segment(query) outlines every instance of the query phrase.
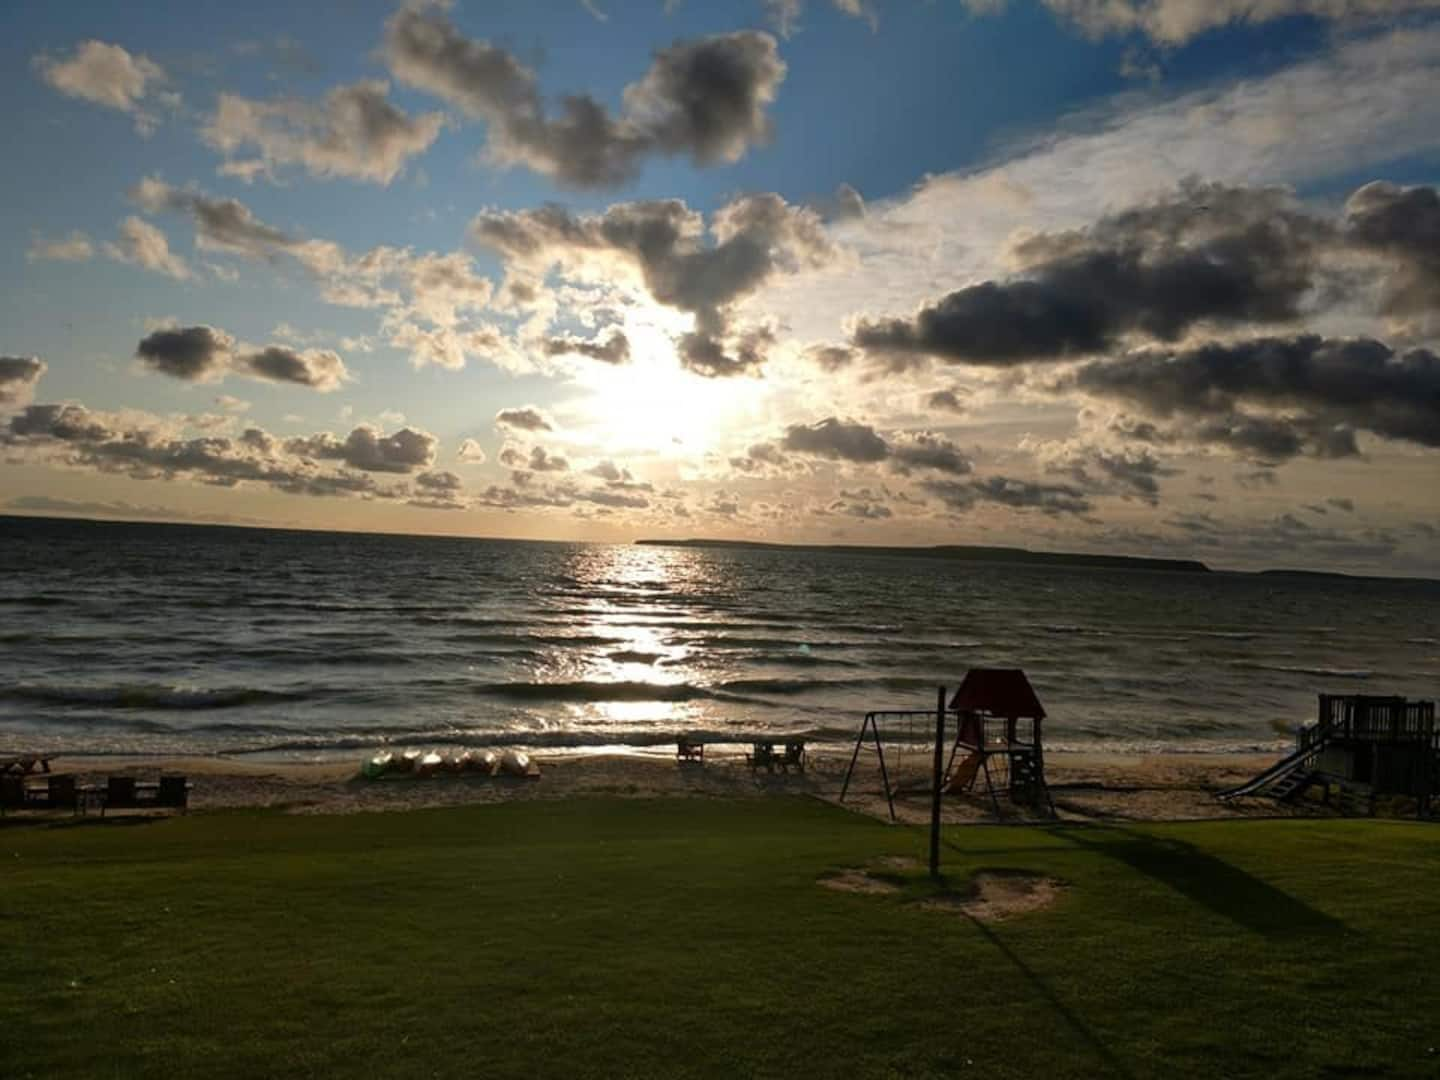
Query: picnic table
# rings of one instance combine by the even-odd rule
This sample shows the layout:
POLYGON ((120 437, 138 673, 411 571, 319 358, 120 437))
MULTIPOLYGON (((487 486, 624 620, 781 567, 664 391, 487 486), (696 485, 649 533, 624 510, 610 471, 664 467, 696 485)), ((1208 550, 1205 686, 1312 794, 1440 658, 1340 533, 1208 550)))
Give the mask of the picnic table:
POLYGON ((792 766, 802 773, 805 769, 806 759, 806 742, 804 738, 788 735, 762 735, 753 737, 751 754, 746 755, 746 759, 752 770, 763 766, 772 773, 777 766, 783 771, 787 773, 792 766), (776 752, 777 745, 783 745, 783 751, 776 752))

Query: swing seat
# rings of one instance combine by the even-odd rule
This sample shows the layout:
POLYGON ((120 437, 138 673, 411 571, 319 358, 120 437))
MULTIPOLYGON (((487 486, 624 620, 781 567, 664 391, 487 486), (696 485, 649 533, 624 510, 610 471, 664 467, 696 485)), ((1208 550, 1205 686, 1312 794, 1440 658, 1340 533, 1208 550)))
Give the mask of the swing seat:
POLYGON ((983 752, 976 750, 956 766, 947 780, 945 787, 946 793, 955 794, 968 790, 973 784, 983 761, 983 752))

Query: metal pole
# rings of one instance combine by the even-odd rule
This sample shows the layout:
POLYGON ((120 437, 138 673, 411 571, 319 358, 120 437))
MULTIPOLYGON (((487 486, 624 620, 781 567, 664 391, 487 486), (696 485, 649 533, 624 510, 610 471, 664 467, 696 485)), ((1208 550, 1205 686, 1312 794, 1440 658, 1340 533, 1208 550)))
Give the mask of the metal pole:
POLYGON ((929 871, 932 878, 938 878, 940 874, 940 833, 943 759, 946 697, 946 690, 942 685, 938 690, 932 776, 932 796, 929 865, 929 871))

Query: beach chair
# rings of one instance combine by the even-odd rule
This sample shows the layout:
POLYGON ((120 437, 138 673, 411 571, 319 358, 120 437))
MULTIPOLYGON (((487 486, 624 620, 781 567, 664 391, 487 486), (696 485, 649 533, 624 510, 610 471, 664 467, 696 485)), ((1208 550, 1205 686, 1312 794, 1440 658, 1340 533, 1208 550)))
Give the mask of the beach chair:
POLYGON ((107 778, 101 811, 102 817, 109 808, 126 809, 135 808, 141 805, 137 794, 136 783, 134 777, 124 777, 112 776, 107 778))
POLYGON ((804 772, 806 763, 806 744, 804 740, 786 740, 784 756, 780 763, 782 768, 787 772, 793 767, 800 772, 804 772))
POLYGON ((23 809, 26 805, 26 793, 24 787, 23 777, 18 774, 12 774, 0 775, 0 816, 10 809, 23 809))
POLYGON ((161 776, 156 798, 156 806, 179 809, 184 812, 188 807, 188 793, 191 787, 185 776, 161 776))
POLYGON ((772 773, 778 760, 774 751, 773 743, 768 741, 757 741, 752 744, 752 753, 745 755, 745 759, 752 771, 762 767, 772 773))
POLYGON ((703 764, 704 754, 704 744, 698 741, 685 736, 680 736, 677 741, 676 761, 682 763, 688 763, 703 764))
POLYGON ((43 789, 30 791, 25 805, 29 808, 40 809, 69 809, 78 814, 80 806, 79 793, 75 777, 67 774, 62 775, 52 774, 46 778, 46 784, 43 789))

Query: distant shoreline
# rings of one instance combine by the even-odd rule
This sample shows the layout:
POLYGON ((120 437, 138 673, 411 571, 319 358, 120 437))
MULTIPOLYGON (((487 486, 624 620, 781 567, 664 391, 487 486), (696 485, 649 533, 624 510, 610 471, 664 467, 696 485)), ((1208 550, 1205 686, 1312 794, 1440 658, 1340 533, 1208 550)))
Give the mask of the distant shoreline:
MULTIPOLYGON (((636 545, 792 552, 813 552, 844 555, 905 557, 1000 564, 1143 570, 1168 573, 1212 573, 1353 582, 1440 584, 1440 578, 1285 568, 1253 570, 1213 568, 1198 560, 1035 551, 1019 548, 964 545, 900 546, 794 544, 772 542, 698 538, 674 539, 642 538, 631 542, 636 545)), ((312 537, 328 535, 487 543, 513 543, 560 546, 579 544, 623 545, 624 541, 567 540, 547 538, 490 536, 443 532, 420 533, 223 522, 96 517, 32 513, 14 513, 0 509, 0 526, 42 524, 96 526, 100 528, 133 526, 164 529, 217 530, 312 537)))
POLYGON ((951 561, 1022 565, 1056 566, 1201 574, 1221 573, 1286 578, 1356 582, 1419 583, 1434 584, 1440 579, 1417 577, 1357 574, 1334 571, 1280 568, 1256 570, 1217 570, 1198 560, 1172 559, 1138 556, 1036 551, 1020 548, 965 545, 897 546, 790 544, 774 542, 694 538, 676 540, 644 538, 636 540, 635 545, 767 551, 934 559, 951 561))
POLYGON ((940 559, 954 561, 1054 566, 1148 570, 1175 573, 1212 573, 1211 567, 1197 560, 1167 559, 1151 557, 1032 551, 1020 548, 964 545, 910 546, 821 545, 709 539, 662 540, 643 539, 635 541, 639 545, 817 553, 940 559))

